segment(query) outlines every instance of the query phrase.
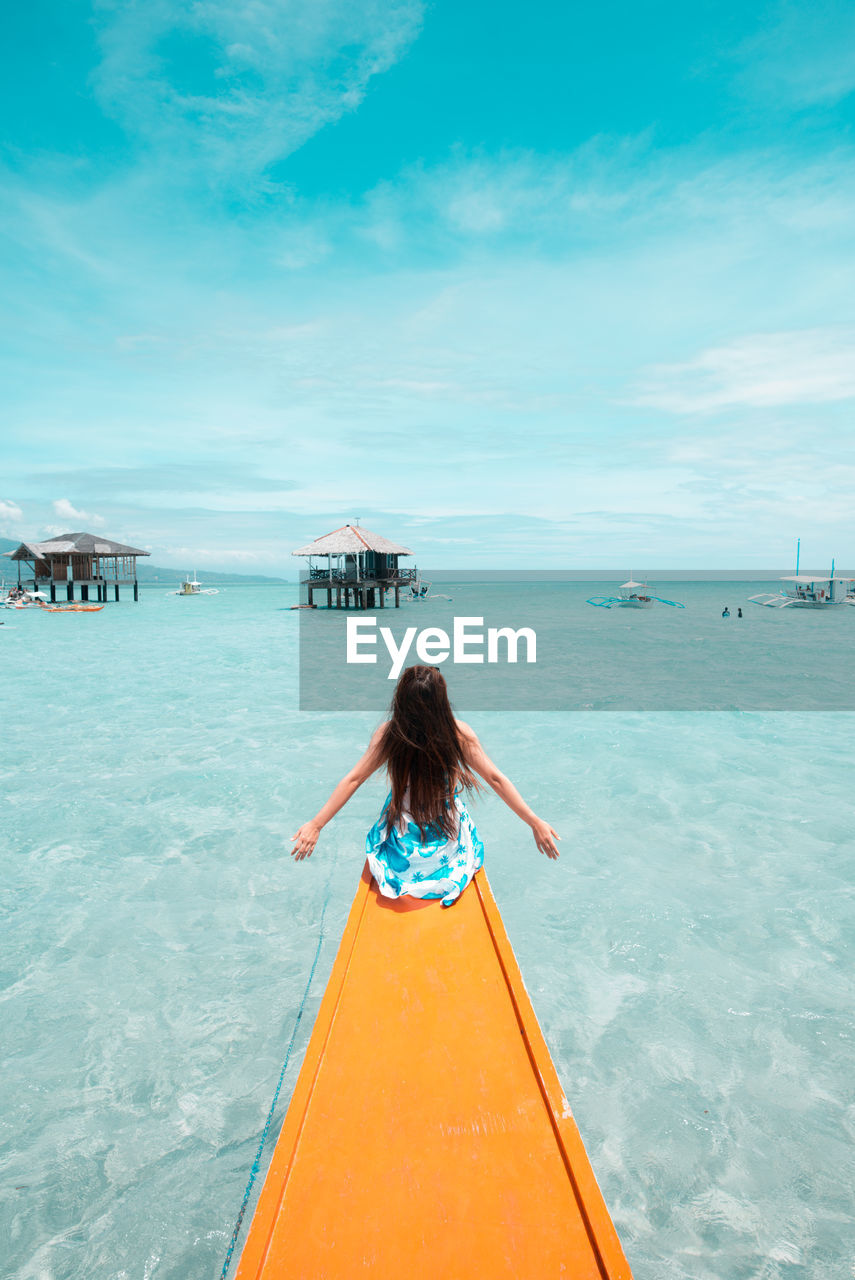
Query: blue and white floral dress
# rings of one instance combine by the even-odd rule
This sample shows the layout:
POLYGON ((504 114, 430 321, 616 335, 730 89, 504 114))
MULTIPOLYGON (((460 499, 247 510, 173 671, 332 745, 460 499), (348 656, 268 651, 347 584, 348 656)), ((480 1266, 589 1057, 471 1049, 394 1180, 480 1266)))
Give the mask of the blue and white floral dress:
POLYGON ((392 794, 387 797, 380 817, 366 836, 366 852, 371 872, 382 895, 391 898, 407 895, 421 899, 442 899, 442 906, 451 906, 484 863, 484 847, 459 793, 455 793, 452 803, 458 814, 458 832, 450 838, 438 827, 430 825, 422 832, 406 810, 408 796, 404 796, 404 810, 395 826, 389 829, 386 817, 392 794))

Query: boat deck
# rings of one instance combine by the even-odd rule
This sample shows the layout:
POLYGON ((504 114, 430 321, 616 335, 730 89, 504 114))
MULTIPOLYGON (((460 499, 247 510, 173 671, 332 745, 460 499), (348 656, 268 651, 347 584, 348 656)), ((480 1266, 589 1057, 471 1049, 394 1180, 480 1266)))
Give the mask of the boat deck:
POLYGON ((631 1274, 531 1006, 483 870, 451 909, 409 898, 392 901, 380 897, 365 870, 362 878, 238 1267, 238 1280, 351 1280, 364 1274, 396 1280, 513 1277, 517 1280, 630 1280, 631 1274))

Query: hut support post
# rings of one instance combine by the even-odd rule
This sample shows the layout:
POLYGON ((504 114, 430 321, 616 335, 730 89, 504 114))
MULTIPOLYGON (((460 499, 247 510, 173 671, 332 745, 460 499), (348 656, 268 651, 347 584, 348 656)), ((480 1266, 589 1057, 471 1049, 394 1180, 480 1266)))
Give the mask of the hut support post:
POLYGON ((136 578, 134 581, 134 601, 138 602, 139 598, 138 581, 136 578))
POLYGON ((67 583, 67 599, 70 603, 74 600, 74 591, 73 580, 69 580, 67 583))
POLYGON ((56 603, 56 589, 55 582, 51 579, 50 588, 50 599, 51 603, 56 603))
POLYGON ((119 587, 118 581, 115 585, 115 602, 119 602, 120 598, 119 587))
POLYGON ((395 586, 395 607, 396 609, 400 607, 400 589, 398 583, 395 586))
POLYGON ((81 584, 81 600, 84 602, 88 602, 89 598, 89 593, 88 584, 81 584))

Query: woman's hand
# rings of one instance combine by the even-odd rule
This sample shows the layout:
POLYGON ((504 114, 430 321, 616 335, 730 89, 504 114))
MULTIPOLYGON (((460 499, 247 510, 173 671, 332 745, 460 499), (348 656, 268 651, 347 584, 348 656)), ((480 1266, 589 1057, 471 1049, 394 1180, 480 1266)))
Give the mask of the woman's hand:
POLYGON ((292 838, 296 845, 291 852, 291 856, 299 861, 311 856, 317 843, 320 833, 320 829, 315 822, 311 821, 302 825, 298 831, 292 838))
POLYGON ((556 859, 560 856, 555 841, 561 839, 546 821, 536 818, 531 824, 534 839, 539 851, 552 859, 556 859))

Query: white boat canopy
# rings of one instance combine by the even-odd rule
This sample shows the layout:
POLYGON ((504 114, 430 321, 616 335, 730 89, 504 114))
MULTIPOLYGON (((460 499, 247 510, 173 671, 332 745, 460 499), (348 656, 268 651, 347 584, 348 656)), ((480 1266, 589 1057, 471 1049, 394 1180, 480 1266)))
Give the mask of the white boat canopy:
POLYGON ((850 581, 850 579, 836 575, 832 577, 827 574, 821 573, 810 575, 803 574, 787 576, 780 579, 784 582, 790 582, 803 585, 812 585, 816 583, 823 583, 838 582, 842 583, 850 581))

